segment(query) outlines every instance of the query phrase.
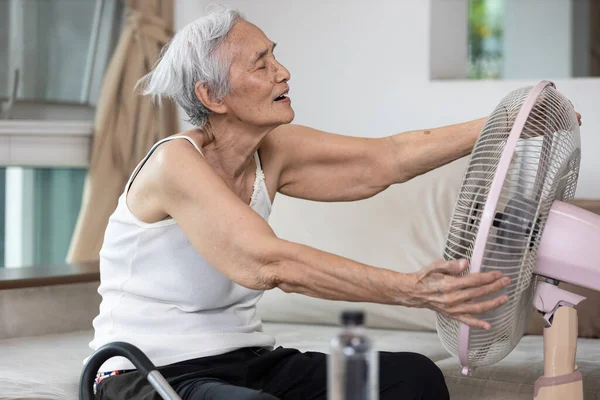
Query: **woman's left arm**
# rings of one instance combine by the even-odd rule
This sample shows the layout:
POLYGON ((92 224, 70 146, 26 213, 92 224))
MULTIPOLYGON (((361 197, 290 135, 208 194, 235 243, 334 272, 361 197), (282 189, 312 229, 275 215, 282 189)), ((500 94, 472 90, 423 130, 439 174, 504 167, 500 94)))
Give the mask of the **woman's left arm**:
POLYGON ((368 198, 384 190, 391 185, 404 182, 471 153, 476 140, 485 122, 485 117, 474 121, 425 130, 410 131, 391 136, 376 139, 353 137, 327 133, 303 126, 293 125, 280 126, 270 134, 261 149, 261 155, 279 170, 278 191, 289 196, 318 201, 352 201, 368 198))
POLYGON ((386 138, 390 143, 392 151, 390 156, 394 161, 396 165, 395 169, 402 170, 408 180, 470 154, 487 118, 481 118, 471 121, 432 129, 411 131, 392 136, 386 138), (403 156, 406 160, 400 160, 403 156))

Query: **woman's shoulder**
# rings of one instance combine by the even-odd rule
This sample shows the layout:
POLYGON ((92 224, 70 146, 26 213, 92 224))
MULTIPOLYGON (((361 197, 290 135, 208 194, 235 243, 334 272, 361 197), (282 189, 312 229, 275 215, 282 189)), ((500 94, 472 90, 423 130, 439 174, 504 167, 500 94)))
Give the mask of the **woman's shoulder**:
POLYGON ((187 169, 192 168, 197 168, 199 165, 206 164, 202 150, 203 141, 200 137, 183 133, 168 137, 166 141, 156 148, 156 149, 150 160, 155 168, 163 170, 166 172, 179 170, 183 168, 187 169))
POLYGON ((183 143, 187 142, 194 145, 199 151, 207 144, 207 138, 200 130, 196 129, 192 129, 190 130, 182 131, 167 137, 158 142, 167 142, 163 144, 170 144, 171 146, 175 143, 178 143, 177 147, 183 143))
POLYGON ((283 124, 272 130, 264 139, 259 149, 261 157, 264 157, 277 163, 277 161, 283 161, 287 158, 289 153, 293 153, 298 151, 298 146, 302 144, 305 138, 314 132, 320 132, 305 126, 294 124, 283 124))

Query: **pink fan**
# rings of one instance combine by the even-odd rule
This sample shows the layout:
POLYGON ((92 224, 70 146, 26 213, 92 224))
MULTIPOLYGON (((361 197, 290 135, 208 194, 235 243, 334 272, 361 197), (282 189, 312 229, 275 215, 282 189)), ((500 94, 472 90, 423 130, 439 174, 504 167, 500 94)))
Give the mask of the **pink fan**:
POLYGON ((514 349, 524 334, 532 305, 543 314, 546 324, 544 332, 545 374, 535 382, 534 399, 583 399, 582 376, 576 369, 577 314, 573 307, 585 298, 558 288, 558 282, 563 281, 600 291, 600 216, 566 203, 574 197, 581 157, 579 128, 576 114, 570 101, 557 91, 553 83, 543 80, 535 86, 515 90, 503 99, 488 119, 477 141, 458 196, 448 234, 444 255, 446 259, 470 259, 469 269, 465 273, 499 270, 511 278, 511 284, 503 290, 509 300, 505 305, 479 316, 493 325, 490 331, 472 328, 439 314, 437 320, 438 335, 446 349, 459 358, 464 374, 470 374, 473 368, 492 364, 502 359, 514 349))

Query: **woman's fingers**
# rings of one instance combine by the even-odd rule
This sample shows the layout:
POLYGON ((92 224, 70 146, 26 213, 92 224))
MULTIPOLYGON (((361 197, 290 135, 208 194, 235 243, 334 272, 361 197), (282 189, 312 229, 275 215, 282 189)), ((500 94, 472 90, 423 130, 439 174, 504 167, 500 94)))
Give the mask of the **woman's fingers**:
POLYGON ((446 312, 453 315, 470 314, 476 315, 485 313, 507 303, 508 299, 507 295, 503 295, 492 299, 481 302, 467 302, 457 305, 446 308, 445 309, 446 312))
POLYGON ((463 276, 452 277, 448 277, 448 290, 451 291, 470 288, 479 287, 501 280, 503 276, 501 271, 489 271, 491 272, 479 273, 470 273, 463 276))
MULTIPOLYGON (((489 271, 491 272, 479 273, 472 273, 460 276, 449 276, 444 283, 445 287, 441 289, 444 291, 453 291, 473 287, 477 287, 491 283, 502 278, 502 271, 489 271)), ((449 261, 439 260, 433 263, 427 270, 427 275, 435 272, 455 275, 464 272, 468 265, 468 261, 464 259, 452 260, 449 261)))
POLYGON ((493 271, 482 273, 471 273, 463 275, 458 275, 465 271, 468 265, 468 260, 461 259, 448 261, 440 260, 436 261, 418 275, 417 281, 422 289, 422 298, 434 309, 438 310, 452 318, 473 327, 491 330, 491 324, 472 316, 482 314, 508 303, 508 297, 504 295, 488 300, 476 302, 472 300, 484 297, 507 287, 510 283, 510 279, 503 276, 502 271, 493 271))
POLYGON ((470 287, 462 290, 452 292, 446 295, 448 304, 456 304, 471 300, 476 299, 495 292, 502 289, 506 287, 510 284, 510 278, 506 277, 502 277, 502 278, 494 280, 490 283, 479 286, 470 287))
POLYGON ((468 314, 463 314, 453 317, 452 317, 460 322, 464 323, 469 326, 484 329, 489 330, 491 329, 491 325, 487 322, 482 320, 480 320, 468 314))
POLYGON ((429 267, 427 272, 431 273, 435 272, 447 274, 458 274, 462 272, 467 268, 468 264, 467 260, 463 259, 458 260, 437 260, 429 267))

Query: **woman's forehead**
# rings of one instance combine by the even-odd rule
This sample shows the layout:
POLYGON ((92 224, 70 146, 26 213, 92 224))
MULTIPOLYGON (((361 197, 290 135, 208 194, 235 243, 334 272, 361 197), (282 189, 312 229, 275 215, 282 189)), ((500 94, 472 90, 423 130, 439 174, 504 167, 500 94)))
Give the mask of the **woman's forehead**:
POLYGON ((257 53, 266 49, 270 49, 273 45, 272 41, 268 39, 264 32, 254 25, 245 21, 240 21, 233 26, 225 42, 228 52, 234 57, 234 61, 251 62, 257 53))

